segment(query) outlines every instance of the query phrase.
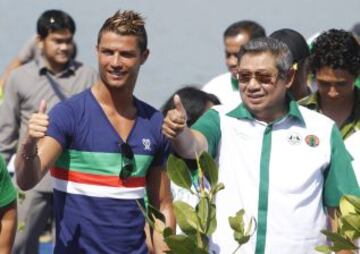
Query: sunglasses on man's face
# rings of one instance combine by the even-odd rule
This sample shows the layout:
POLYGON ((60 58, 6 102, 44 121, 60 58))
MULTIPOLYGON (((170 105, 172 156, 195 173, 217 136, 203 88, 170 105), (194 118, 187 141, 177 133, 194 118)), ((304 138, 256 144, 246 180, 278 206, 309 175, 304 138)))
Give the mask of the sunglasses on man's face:
POLYGON ((129 144, 125 143, 122 143, 120 146, 121 151, 122 155, 122 162, 121 169, 119 177, 122 179, 126 179, 131 175, 134 170, 134 154, 129 144))
POLYGON ((238 82, 241 84, 248 84, 251 80, 253 78, 260 84, 274 84, 278 76, 277 74, 274 74, 266 72, 255 72, 243 71, 239 71, 237 75, 238 82))

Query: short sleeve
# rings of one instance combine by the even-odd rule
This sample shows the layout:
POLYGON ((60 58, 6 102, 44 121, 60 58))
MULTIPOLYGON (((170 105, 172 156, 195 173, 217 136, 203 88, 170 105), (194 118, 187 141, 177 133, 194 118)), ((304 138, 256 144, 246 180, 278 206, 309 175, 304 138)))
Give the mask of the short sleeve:
POLYGON ((52 110, 49 113, 49 126, 47 131, 47 135, 53 138, 58 141, 61 145, 63 149, 69 147, 72 134, 75 128, 75 122, 74 113, 71 107, 66 102, 61 102, 54 106, 52 110))
POLYGON ((331 135, 331 157, 330 164, 325 172, 324 187, 324 202, 326 206, 333 207, 338 207, 341 196, 346 194, 350 194, 355 195, 360 197, 360 191, 359 186, 354 173, 351 161, 352 160, 351 156, 346 149, 342 139, 341 134, 337 127, 334 125, 331 135))
POLYGON ((155 154, 154 153, 154 158, 151 164, 151 167, 160 166, 165 168, 165 165, 169 155, 171 151, 171 147, 170 143, 166 137, 162 134, 161 126, 163 121, 163 119, 162 115, 158 112, 156 119, 155 117, 156 125, 152 127, 154 127, 158 137, 158 141, 157 150, 155 154))
POLYGON ((209 149, 208 150, 209 153, 214 157, 216 157, 217 153, 218 146, 221 138, 220 121, 219 113, 215 110, 214 109, 210 109, 203 115, 197 120, 191 128, 200 132, 204 135, 207 140, 209 149))
POLYGON ((16 200, 16 191, 11 181, 11 179, 6 168, 4 159, 0 156, 0 207, 2 207, 6 206, 12 202, 16 200))

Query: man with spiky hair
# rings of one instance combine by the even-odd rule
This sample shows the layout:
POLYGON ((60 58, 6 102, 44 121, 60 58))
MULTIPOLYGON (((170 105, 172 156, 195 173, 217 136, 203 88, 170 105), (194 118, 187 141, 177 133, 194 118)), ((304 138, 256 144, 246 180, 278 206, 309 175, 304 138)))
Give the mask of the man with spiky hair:
POLYGON ((265 29, 259 24, 250 20, 243 20, 234 23, 227 27, 223 34, 223 38, 225 53, 225 62, 228 72, 215 77, 202 87, 205 92, 213 94, 217 96, 222 104, 225 105, 231 109, 236 107, 241 101, 239 94, 239 89, 236 78, 237 60, 236 56, 242 46, 252 39, 260 38, 265 36, 265 29))
POLYGON ((318 91, 300 101, 300 104, 322 113, 335 121, 341 132, 343 139, 346 139, 360 128, 360 89, 354 85, 355 82, 360 72, 360 46, 351 33, 343 30, 332 29, 321 34, 315 41, 313 45, 310 57, 310 67, 314 75, 318 87, 318 91))
MULTIPOLYGON (((119 11, 106 20, 99 32, 96 46, 100 79, 93 87, 54 107, 48 115, 44 114, 45 102, 40 103, 39 112, 31 116, 27 138, 23 142, 18 154, 16 163, 17 183, 23 189, 32 188, 41 178, 49 167, 53 178, 54 196, 54 206, 56 222, 56 245, 53 253, 140 253, 149 253, 145 244, 144 217, 139 207, 142 203, 147 189, 149 202, 164 214, 169 225, 174 227, 169 182, 164 166, 169 150, 169 144, 161 132, 162 116, 157 110, 135 97, 133 93, 140 68, 148 58, 147 37, 143 18, 134 11, 119 11)), ((162 252, 165 246, 160 235, 154 230, 154 246, 156 253, 162 252)))

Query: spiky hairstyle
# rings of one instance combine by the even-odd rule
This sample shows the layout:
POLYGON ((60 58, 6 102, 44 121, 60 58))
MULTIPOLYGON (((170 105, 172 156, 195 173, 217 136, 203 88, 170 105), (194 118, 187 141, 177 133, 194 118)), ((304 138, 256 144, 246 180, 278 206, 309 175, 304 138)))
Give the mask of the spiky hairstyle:
POLYGON ((351 33, 344 30, 332 29, 321 34, 315 41, 311 50, 310 61, 310 67, 313 73, 323 67, 329 67, 333 69, 339 69, 347 71, 356 78, 359 74, 360 70, 360 46, 356 40, 351 33))
POLYGON ((99 44, 101 40, 103 32, 113 32, 120 35, 132 35, 138 37, 138 46, 143 53, 147 48, 147 34, 145 28, 145 23, 144 19, 140 14, 136 12, 131 10, 123 11, 118 10, 115 14, 107 19, 102 26, 98 34, 97 44, 99 44))

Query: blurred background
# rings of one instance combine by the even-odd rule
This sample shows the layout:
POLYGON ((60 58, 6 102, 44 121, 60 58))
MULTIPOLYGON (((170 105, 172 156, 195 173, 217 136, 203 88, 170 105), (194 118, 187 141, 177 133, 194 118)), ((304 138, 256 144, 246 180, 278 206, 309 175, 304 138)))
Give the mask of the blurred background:
POLYGON ((21 47, 36 31, 35 25, 38 17, 45 9, 61 9, 69 13, 75 20, 77 27, 75 37, 78 47, 78 59, 83 62, 96 68, 95 44, 98 30, 107 17, 111 15, 118 9, 133 9, 138 11, 146 17, 146 26, 149 38, 150 57, 142 69, 135 92, 138 97, 159 108, 170 95, 184 84, 197 84, 201 86, 215 76, 226 71, 223 51, 222 34, 226 27, 237 20, 250 19, 258 22, 266 29, 267 35, 279 28, 291 28, 297 30, 307 38, 316 33, 332 28, 342 28, 348 31, 355 23, 359 22, 360 0, 348 0, 344 1, 332 0, 303 0, 299 1, 283 0, 274 0, 270 1, 262 0, 252 1, 230 0, 217 1, 203 0, 183 0, 179 1, 161 0, 0 0, 0 73, 17 53, 21 47))

